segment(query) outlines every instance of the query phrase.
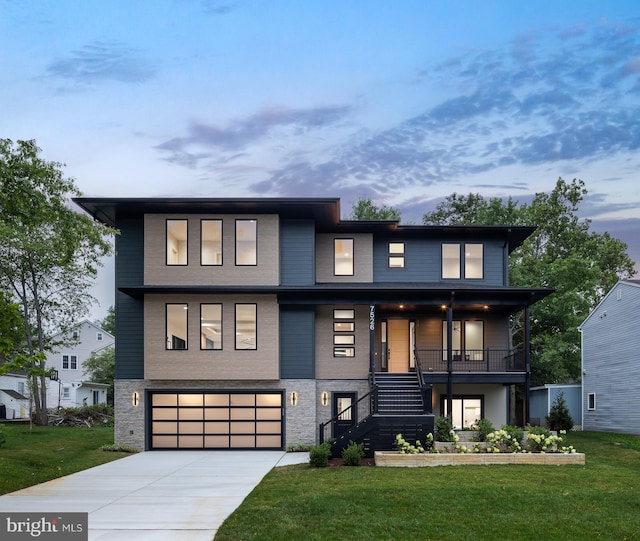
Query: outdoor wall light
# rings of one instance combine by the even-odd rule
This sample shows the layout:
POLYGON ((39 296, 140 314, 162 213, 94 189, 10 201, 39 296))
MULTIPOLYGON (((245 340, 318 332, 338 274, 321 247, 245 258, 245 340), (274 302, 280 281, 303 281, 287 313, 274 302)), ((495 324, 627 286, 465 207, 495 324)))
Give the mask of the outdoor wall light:
POLYGON ((321 402, 322 406, 327 406, 329 402, 329 394, 327 391, 323 391, 321 394, 321 402))
POLYGON ((139 405, 140 400, 139 393, 137 392, 133 392, 131 398, 131 403, 133 407, 138 407, 139 405))
POLYGON ((296 406, 298 402, 299 397, 297 391, 292 391, 290 395, 290 402, 292 406, 296 406))

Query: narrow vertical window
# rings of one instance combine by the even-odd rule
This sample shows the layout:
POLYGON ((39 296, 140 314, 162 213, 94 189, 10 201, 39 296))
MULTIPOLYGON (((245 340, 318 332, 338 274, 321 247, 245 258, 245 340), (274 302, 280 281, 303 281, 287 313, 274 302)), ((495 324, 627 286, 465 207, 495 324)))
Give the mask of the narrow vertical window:
POLYGON ((71 355, 70 358, 70 369, 75 370, 77 369, 77 356, 75 355, 71 355))
POLYGON ((187 248, 188 220, 166 220, 166 265, 187 265, 187 248))
POLYGON ((339 276, 354 276, 354 256, 353 252, 354 244, 354 239, 334 239, 334 275, 339 276))
POLYGON ((257 220, 238 219, 236 222, 236 265, 243 266, 248 266, 257 265, 257 220))
POLYGON ((200 304, 201 313, 200 315, 201 337, 201 349, 206 350, 222 350, 222 304, 200 304))
POLYGON ((465 279, 483 279, 483 244, 471 244, 467 243, 464 247, 465 253, 465 279))
POLYGON ((484 359, 484 321, 465 321, 464 328, 464 347, 467 360, 480 361, 484 359))
POLYGON ((596 410, 596 393, 588 393, 588 410, 596 410))
POLYGON ((201 220, 201 265, 222 265, 222 220, 201 220))
POLYGON ((257 349, 257 304, 235 304, 235 334, 236 338, 235 345, 235 349, 240 350, 253 350, 257 349))
POLYGON ((186 350, 188 346, 187 337, 188 304, 166 304, 166 350, 186 350))
POLYGON ((405 244, 402 242, 390 242, 388 246, 388 264, 389 268, 404 268, 405 264, 405 260, 404 256, 405 252, 405 244))
MULTIPOLYGON (((462 339, 461 332, 461 321, 454 320, 452 323, 452 340, 453 360, 461 360, 462 339)), ((448 343, 447 330, 447 321, 443 321, 443 360, 447 360, 448 343)))
POLYGON ((460 271, 460 246, 459 242, 454 244, 442 244, 442 279, 460 279, 461 276, 460 271))
POLYGON ((67 355, 62 355, 62 369, 69 369, 69 356, 67 355))

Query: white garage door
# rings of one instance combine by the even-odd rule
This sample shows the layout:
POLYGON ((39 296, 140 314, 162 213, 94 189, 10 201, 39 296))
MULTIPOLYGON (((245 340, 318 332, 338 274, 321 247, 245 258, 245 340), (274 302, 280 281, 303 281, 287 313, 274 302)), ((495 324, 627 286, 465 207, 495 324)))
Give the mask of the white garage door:
POLYGON ((283 403, 282 392, 254 391, 200 392, 150 392, 151 449, 283 449, 283 403))

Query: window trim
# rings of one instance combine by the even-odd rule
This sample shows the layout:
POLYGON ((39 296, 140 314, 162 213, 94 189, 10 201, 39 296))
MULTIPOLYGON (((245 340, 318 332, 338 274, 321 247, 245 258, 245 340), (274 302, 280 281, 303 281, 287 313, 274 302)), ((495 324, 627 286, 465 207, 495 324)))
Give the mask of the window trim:
POLYGON ((462 275, 461 262, 462 246, 462 242, 442 242, 441 245, 440 256, 441 254, 441 279, 446 280, 460 280, 462 275), (458 246, 458 254, 457 258, 458 268, 458 276, 456 277, 445 276, 445 261, 444 252, 445 246, 458 246))
POLYGON ((462 263, 464 267, 464 280, 483 280, 485 272, 484 271, 484 260, 485 262, 484 253, 484 243, 472 242, 464 242, 462 248, 462 253, 464 256, 462 263), (467 262, 466 249, 467 245, 480 246, 480 277, 471 277, 467 276, 467 262))
POLYGON ((405 263, 406 263, 405 257, 406 253, 406 244, 404 241, 400 242, 394 241, 389 241, 387 245, 387 265, 388 269, 405 269, 406 267, 405 263), (402 252, 396 252, 391 250, 391 245, 402 245, 402 252), (392 265, 392 260, 398 260, 403 263, 400 265, 392 265))
POLYGON ((165 303, 165 351, 188 351, 189 342, 188 338, 189 334, 189 304, 187 303, 169 302, 171 303, 165 303), (169 342, 173 347, 173 337, 183 340, 179 337, 172 334, 171 341, 169 335, 168 312, 170 305, 177 306, 186 307, 185 322, 185 348, 179 348, 169 347, 169 342))
MULTIPOLYGON (((452 346, 453 357, 455 362, 463 361, 468 362, 480 362, 484 361, 484 353, 486 349, 486 320, 477 318, 471 318, 469 319, 458 319, 452 320, 452 329, 455 328, 455 324, 458 323, 460 327, 460 347, 456 348, 452 346), (466 337, 467 331, 466 324, 470 322, 478 322, 482 324, 482 342, 483 348, 467 350, 466 337), (467 351, 480 352, 481 354, 480 358, 471 359, 467 351), (458 355, 459 359, 455 358, 458 355), (464 354, 464 360, 462 357, 464 354)), ((443 361, 447 361, 447 355, 448 351, 446 339, 447 339, 447 319, 442 319, 442 342, 443 361)))
POLYGON ((597 411, 596 393, 592 392, 587 394, 587 410, 590 411, 597 411))
POLYGON ((241 266, 245 267, 250 266, 258 266, 258 220, 254 218, 235 218, 235 227, 234 231, 235 237, 234 241, 235 255, 235 266, 241 266), (239 263, 238 260, 238 222, 251 222, 255 223, 255 263, 239 263))
POLYGON ((165 221, 165 266, 172 266, 170 267, 179 266, 188 266, 189 260, 189 248, 188 244, 189 234, 189 220, 185 218, 166 218, 165 221), (168 232, 169 222, 186 222, 185 256, 186 263, 169 263, 168 240, 169 230, 168 232))
POLYGON ((258 316, 257 303, 234 303, 234 334, 235 332, 234 349, 237 351, 256 351, 258 348, 258 316), (255 343, 253 348, 238 348, 238 306, 254 306, 255 312, 255 335, 254 339, 255 343))
POLYGON ((355 238, 351 237, 339 238, 335 237, 337 238, 333 238, 333 275, 337 277, 338 276, 355 276, 355 238), (348 273, 337 273, 337 241, 351 241, 351 271, 348 273))
POLYGON ((337 346, 355 346, 355 334, 334 334, 333 339, 333 344, 337 346))
POLYGON ((223 330, 224 326, 223 309, 223 303, 200 303, 200 351, 219 351, 223 350, 224 342, 224 335, 223 330), (202 328, 203 314, 203 306, 220 306, 220 347, 216 348, 204 348, 202 344, 203 326, 202 328))
POLYGON ((355 346, 334 346, 333 351, 333 358, 355 358, 355 346), (345 354, 339 354, 339 352, 344 350, 345 354))
POLYGON ((103 332, 97 332, 96 335, 96 341, 102 341, 104 340, 104 336, 103 332))
POLYGON ((485 242, 468 242, 461 241, 457 242, 441 242, 440 258, 441 278, 443 280, 460 280, 479 281, 485 279, 485 242), (480 269, 481 273, 481 277, 467 277, 467 264, 466 249, 467 245, 475 245, 481 247, 481 264, 480 269), (445 274, 444 246, 458 246, 458 277, 446 277, 445 274))
POLYGON ((78 370, 78 357, 79 356, 67 353, 63 353, 65 354, 61 354, 61 370, 78 370), (65 357, 66 359, 67 366, 65 368, 65 357))
POLYGON ((219 218, 201 218, 200 223, 200 266, 223 266, 224 260, 224 220, 219 218), (203 263, 203 222, 220 222, 220 263, 203 263))

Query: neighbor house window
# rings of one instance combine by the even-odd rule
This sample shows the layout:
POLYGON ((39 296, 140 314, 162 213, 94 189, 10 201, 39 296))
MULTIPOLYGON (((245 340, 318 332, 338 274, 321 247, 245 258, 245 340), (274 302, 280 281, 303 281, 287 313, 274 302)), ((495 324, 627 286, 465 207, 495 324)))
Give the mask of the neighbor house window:
POLYGON ((73 370, 77 369, 77 356, 75 355, 62 355, 62 369, 66 370, 70 370, 69 369, 73 370))
POLYGON ((389 268, 405 268, 405 260, 404 256, 405 252, 405 244, 401 242, 390 242, 388 245, 388 264, 389 268))
POLYGON ((222 265, 222 220, 201 220, 201 265, 222 265))
POLYGON ((188 347, 187 332, 188 310, 188 304, 166 304, 166 350, 186 350, 188 347))
POLYGON ((97 332, 97 333, 96 337, 97 341, 103 341, 103 333, 101 332, 97 332))
POLYGON ((166 265, 187 265, 187 248, 188 220, 166 220, 166 265))
POLYGON ((235 349, 240 350, 253 350, 257 349, 257 304, 235 304, 235 334, 236 338, 235 345, 235 349))
POLYGON ((465 279, 483 279, 483 244, 472 244, 468 243, 464 245, 465 261, 464 260, 465 268, 465 279))
POLYGON ((335 309, 333 312, 333 322, 334 332, 341 334, 334 334, 333 339, 334 348, 333 349, 334 357, 355 357, 355 333, 355 309, 335 309))
POLYGON ((354 256, 353 252, 354 244, 354 239, 334 239, 334 275, 339 276, 354 276, 354 256))
POLYGON ((200 304, 201 345, 200 348, 204 350, 222 350, 222 304, 200 304))
POLYGON ((596 410, 596 393, 588 393, 588 410, 596 410))
POLYGON ((257 220, 238 219, 236 222, 236 265, 243 266, 250 266, 257 265, 257 220))
POLYGON ((62 388, 62 398, 65 399, 69 399, 70 397, 70 387, 64 386, 62 388))
POLYGON ((26 390, 25 383, 23 382, 18 382, 18 393, 24 396, 26 396, 25 393, 25 388, 26 390))

